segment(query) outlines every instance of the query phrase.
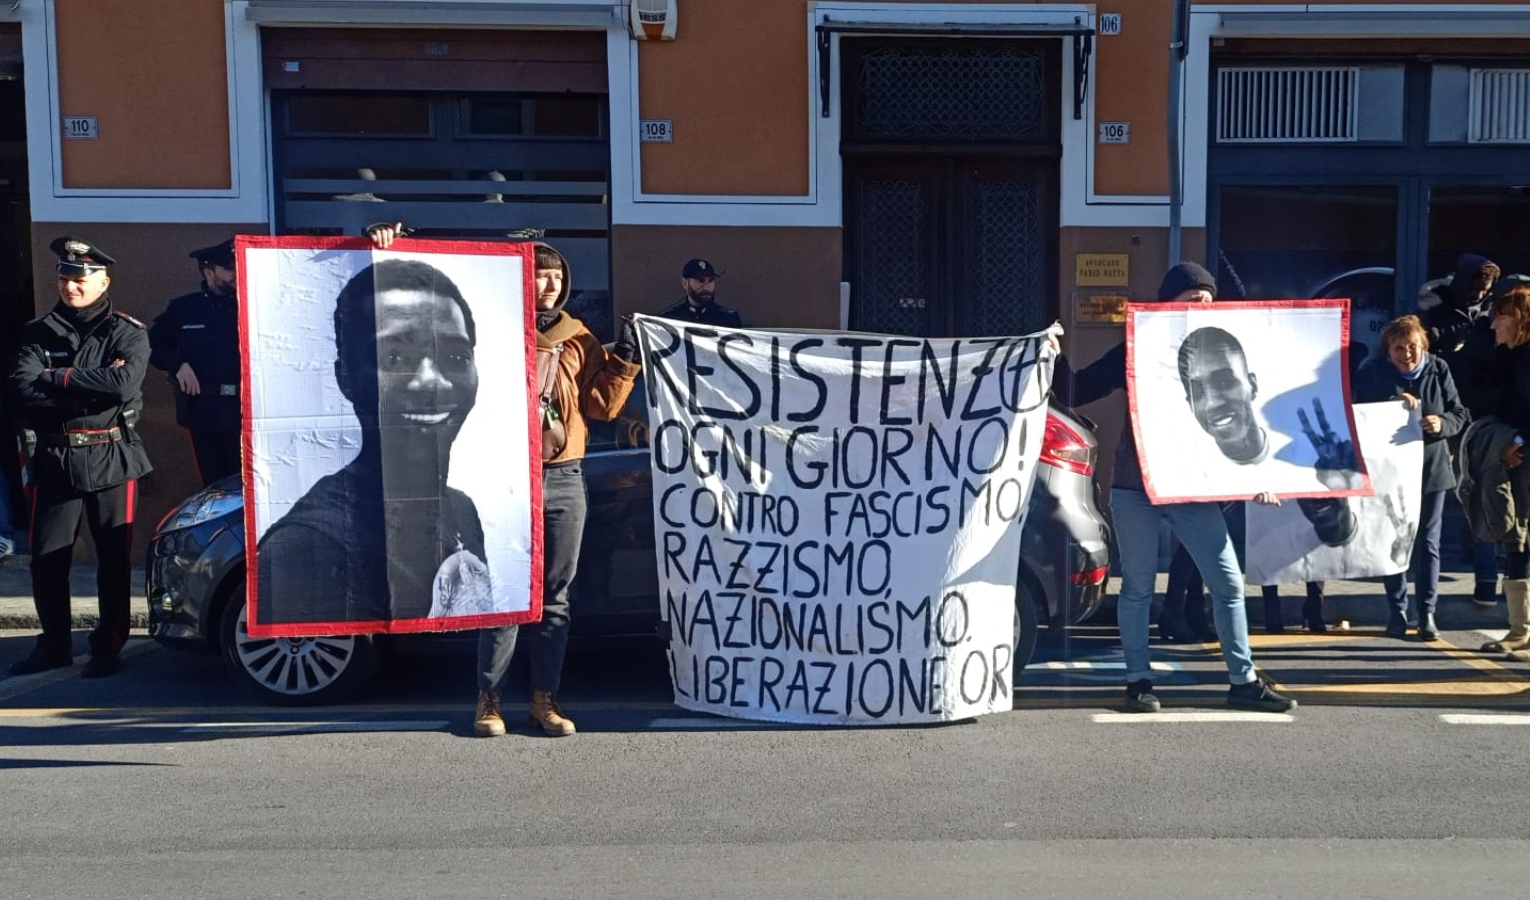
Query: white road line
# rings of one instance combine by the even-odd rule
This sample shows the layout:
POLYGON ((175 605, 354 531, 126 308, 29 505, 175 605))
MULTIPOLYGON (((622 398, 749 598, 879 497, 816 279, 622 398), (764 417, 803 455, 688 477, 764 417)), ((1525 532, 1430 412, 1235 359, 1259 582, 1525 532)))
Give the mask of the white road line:
MULTIPOLYGON (((1072 661, 1055 661, 1032 663, 1025 666, 1026 670, 1046 671, 1109 670, 1121 671, 1125 669, 1125 661, 1106 661, 1074 660, 1072 661)), ((1155 661, 1151 663, 1152 671, 1167 672, 1185 672, 1183 665, 1168 661, 1155 661)))
POLYGON ((1448 713, 1439 715, 1440 720, 1447 724, 1458 725, 1530 725, 1530 714, 1462 714, 1448 713))
POLYGON ((300 733, 304 734, 427 731, 442 730, 450 724, 444 720, 383 720, 377 721, 239 722, 212 722, 189 724, 173 723, 180 726, 180 732, 189 734, 300 733))
POLYGON ((1176 723, 1284 723, 1294 721, 1294 716, 1284 713, 1269 713, 1236 711, 1222 712, 1200 712, 1117 713, 1098 713, 1092 715, 1092 722, 1103 724, 1176 723))

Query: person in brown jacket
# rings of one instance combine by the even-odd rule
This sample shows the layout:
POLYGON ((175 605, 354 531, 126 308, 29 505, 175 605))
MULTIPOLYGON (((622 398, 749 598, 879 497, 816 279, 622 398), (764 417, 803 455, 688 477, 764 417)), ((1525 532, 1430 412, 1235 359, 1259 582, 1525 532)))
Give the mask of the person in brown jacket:
MULTIPOLYGON (((569 588, 575 576, 586 516, 587 494, 581 465, 588 433, 586 418, 609 421, 621 413, 640 370, 635 339, 629 322, 610 354, 581 321, 562 311, 571 291, 567 261, 551 246, 538 243, 534 254, 538 353, 550 352, 557 370, 543 416, 563 422, 566 444, 543 462, 543 538, 544 556, 543 611, 541 622, 526 626, 530 652, 531 722, 549 736, 573 735, 576 725, 562 714, 557 699, 569 627, 569 588)), ((499 702, 520 628, 514 625, 480 631, 477 674, 479 692, 474 727, 479 736, 494 736, 506 733, 499 702)))
MULTIPOLYGON (((534 251, 534 280, 538 357, 551 359, 557 368, 542 413, 544 430, 550 421, 561 423, 561 448, 551 447, 544 434, 542 472, 543 496, 543 609, 541 621, 527 626, 530 658, 530 722, 551 737, 573 735, 575 724, 563 715, 557 701, 570 623, 569 590, 576 573, 587 510, 587 493, 581 465, 588 437, 587 419, 612 421, 624 408, 640 369, 636 337, 630 321, 624 322, 620 339, 609 352, 581 321, 564 311, 571 294, 571 273, 566 259, 550 245, 538 241, 534 251)), ((506 734, 500 699, 521 627, 512 625, 480 631, 477 659, 478 698, 474 720, 475 734, 486 737, 506 734)), ((386 248, 409 231, 402 222, 369 225, 367 235, 379 248, 386 248)))

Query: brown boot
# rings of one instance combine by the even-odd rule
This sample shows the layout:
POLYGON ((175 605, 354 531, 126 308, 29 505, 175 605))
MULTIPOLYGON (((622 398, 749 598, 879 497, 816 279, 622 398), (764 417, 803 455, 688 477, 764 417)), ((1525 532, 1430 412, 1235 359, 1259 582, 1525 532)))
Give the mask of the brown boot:
POLYGON ((574 723, 562 715, 555 694, 547 691, 539 691, 533 690, 529 716, 531 724, 540 728, 547 736, 560 737, 574 734, 576 729, 574 723))
POLYGON ((506 734, 506 727, 500 709, 500 694, 496 692, 479 691, 474 723, 475 734, 482 737, 502 736, 506 734))
POLYGON ((1480 650, 1486 652, 1505 652, 1522 650, 1530 648, 1530 579, 1505 579, 1503 585, 1510 627, 1509 631, 1502 639, 1484 644, 1480 650))
POLYGON ((1505 660, 1520 662, 1530 662, 1530 650, 1518 650, 1509 652, 1505 656, 1505 660))

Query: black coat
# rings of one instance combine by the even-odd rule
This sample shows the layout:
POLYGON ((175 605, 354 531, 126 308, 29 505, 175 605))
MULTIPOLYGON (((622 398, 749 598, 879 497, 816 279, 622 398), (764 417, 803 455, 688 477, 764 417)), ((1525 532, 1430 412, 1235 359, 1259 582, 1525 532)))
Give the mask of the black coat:
POLYGON ((691 306, 687 300, 682 300, 657 314, 661 317, 694 324, 738 329, 743 327, 740 313, 712 302, 698 309, 691 306))
POLYGON ((129 316, 111 311, 109 301, 107 312, 78 331, 57 309, 25 326, 8 381, 20 426, 35 433, 37 442, 28 467, 32 479, 45 490, 100 491, 149 474, 152 469, 140 438, 131 425, 142 411, 142 381, 147 369, 150 350, 146 326, 129 316), (76 431, 97 432, 117 427, 123 439, 81 446, 70 446, 65 433, 76 431))
POLYGON ((211 293, 204 290, 174 299, 148 330, 152 348, 151 363, 167 373, 176 398, 177 424, 189 429, 215 431, 239 431, 241 423, 240 387, 241 383, 241 358, 239 342, 239 310, 236 298, 211 293), (183 363, 189 364, 200 384, 200 394, 191 397, 179 389, 175 373, 183 363))
POLYGON ((1423 492, 1453 490, 1457 485, 1446 440, 1461 433, 1472 418, 1460 399, 1449 366, 1438 355, 1430 354, 1419 377, 1411 379, 1399 372, 1388 357, 1378 357, 1367 360, 1358 373, 1353 391, 1355 403, 1385 402, 1407 392, 1419 398, 1421 415, 1438 415, 1441 420, 1441 434, 1424 436, 1423 492))

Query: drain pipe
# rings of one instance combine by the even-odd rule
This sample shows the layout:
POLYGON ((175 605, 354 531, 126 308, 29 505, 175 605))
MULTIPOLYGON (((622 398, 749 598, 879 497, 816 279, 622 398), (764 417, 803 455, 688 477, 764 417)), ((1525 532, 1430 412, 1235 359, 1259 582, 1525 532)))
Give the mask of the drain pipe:
POLYGON ((1183 197, 1181 135, 1184 61, 1188 52, 1188 21, 1190 0, 1175 0, 1173 34, 1170 46, 1168 113, 1169 215, 1168 267, 1176 265, 1182 260, 1182 220, 1181 216, 1183 197))

